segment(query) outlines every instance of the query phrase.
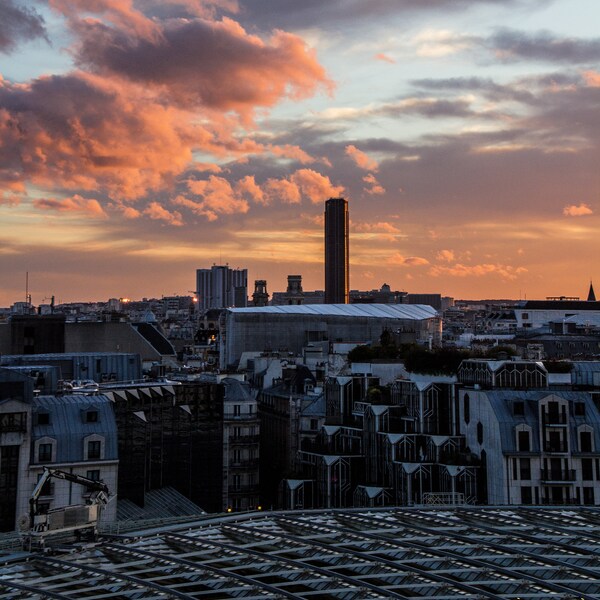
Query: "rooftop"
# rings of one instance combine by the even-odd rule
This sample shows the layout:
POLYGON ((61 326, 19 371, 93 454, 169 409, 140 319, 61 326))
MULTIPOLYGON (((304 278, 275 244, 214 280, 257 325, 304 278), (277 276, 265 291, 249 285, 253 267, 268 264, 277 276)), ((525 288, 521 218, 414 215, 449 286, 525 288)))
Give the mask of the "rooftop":
POLYGON ((438 316, 438 312, 432 307, 428 305, 418 304, 411 305, 407 304, 307 304, 303 305, 287 305, 260 307, 232 308, 227 310, 236 314, 252 314, 263 313, 275 315, 300 315, 364 317, 400 319, 426 319, 438 316))
POLYGON ((215 516, 123 535, 108 536, 98 543, 68 547, 61 553, 20 553, 4 559, 0 571, 0 598, 219 598, 341 598, 518 598, 525 599, 570 598, 600 598, 600 509, 592 507, 452 507, 359 509, 350 510, 269 512, 215 516))

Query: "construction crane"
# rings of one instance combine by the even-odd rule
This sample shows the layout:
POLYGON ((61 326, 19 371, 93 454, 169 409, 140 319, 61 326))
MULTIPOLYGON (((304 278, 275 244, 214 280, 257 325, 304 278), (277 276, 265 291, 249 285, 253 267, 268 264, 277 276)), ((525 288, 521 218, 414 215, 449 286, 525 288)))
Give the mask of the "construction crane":
POLYGON ((22 534, 23 547, 30 550, 34 547, 43 548, 46 536, 51 535, 73 532, 79 537, 86 533, 94 539, 97 535, 97 526, 102 508, 109 502, 109 489, 103 482, 57 469, 44 467, 44 471, 33 491, 29 501, 29 515, 21 518, 19 523, 22 534), (64 480, 82 485, 92 492, 86 504, 75 505, 57 508, 42 513, 38 504, 38 500, 46 483, 52 478, 64 480))

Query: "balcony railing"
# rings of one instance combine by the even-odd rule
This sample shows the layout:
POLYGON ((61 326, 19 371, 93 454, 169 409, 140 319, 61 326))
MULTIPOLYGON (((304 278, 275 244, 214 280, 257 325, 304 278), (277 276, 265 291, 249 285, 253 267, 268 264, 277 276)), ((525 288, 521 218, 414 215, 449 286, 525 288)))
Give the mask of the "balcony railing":
POLYGON ((575 481, 576 477, 576 471, 570 469, 566 470, 554 469, 541 469, 541 480, 545 482, 553 481, 560 482, 571 482, 575 481))
POLYGON ((258 468, 259 463, 259 459, 242 459, 240 460, 234 460, 229 463, 229 467, 232 468, 249 469, 258 468))
POLYGON ((258 443, 260 439, 259 435, 236 435, 228 437, 230 444, 249 444, 258 443))
POLYGON ((225 412, 223 416, 224 420, 227 421, 231 420, 234 421, 257 421, 258 417, 257 413, 249 414, 237 414, 230 412, 225 412))
POLYGON ((542 423, 547 426, 563 426, 567 424, 567 415, 562 413, 556 413, 542 412, 542 423))
POLYGON ((566 442, 561 442, 555 443, 545 442, 543 446, 543 451, 546 453, 568 453, 568 446, 566 442))

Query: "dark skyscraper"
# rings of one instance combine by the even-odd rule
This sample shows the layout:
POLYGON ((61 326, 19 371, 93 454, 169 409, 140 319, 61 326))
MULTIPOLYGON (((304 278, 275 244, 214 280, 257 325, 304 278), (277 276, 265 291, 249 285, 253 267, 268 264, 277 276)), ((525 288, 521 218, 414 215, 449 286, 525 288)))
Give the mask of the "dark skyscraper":
POLYGON ((344 198, 333 198, 326 201, 325 206, 325 304, 340 304, 349 302, 349 220, 348 203, 344 198))

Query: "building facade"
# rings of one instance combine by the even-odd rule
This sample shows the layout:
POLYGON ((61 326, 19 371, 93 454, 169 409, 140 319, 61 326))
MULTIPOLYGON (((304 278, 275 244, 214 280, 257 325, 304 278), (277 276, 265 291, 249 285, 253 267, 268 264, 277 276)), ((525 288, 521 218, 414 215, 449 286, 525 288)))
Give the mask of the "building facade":
POLYGON ((228 266, 213 265, 210 269, 197 269, 196 274, 196 290, 198 301, 197 305, 200 312, 214 308, 243 307, 247 306, 247 269, 232 269, 228 266))
POLYGON ((349 221, 348 202, 342 198, 331 198, 325 202, 325 304, 347 304, 349 300, 349 221))

